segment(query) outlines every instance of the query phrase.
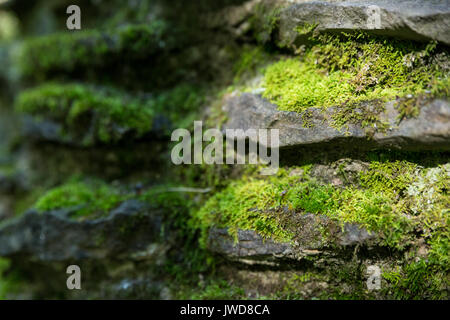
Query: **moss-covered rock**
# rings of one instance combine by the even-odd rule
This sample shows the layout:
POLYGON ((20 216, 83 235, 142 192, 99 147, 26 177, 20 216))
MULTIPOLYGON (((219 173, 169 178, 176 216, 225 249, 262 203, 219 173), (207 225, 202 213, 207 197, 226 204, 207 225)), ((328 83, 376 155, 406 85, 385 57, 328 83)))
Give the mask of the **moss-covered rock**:
POLYGON ((22 92, 16 102, 16 111, 32 116, 32 122, 27 117, 24 127, 25 135, 36 140, 50 141, 85 146, 91 146, 97 144, 113 144, 127 140, 135 140, 151 133, 162 135, 168 134, 170 129, 179 126, 189 126, 196 115, 196 112, 203 103, 203 99, 199 89, 188 85, 181 85, 155 96, 133 96, 122 91, 111 88, 92 86, 75 83, 68 84, 50 83, 22 92))
POLYGON ((297 157, 313 156, 320 153, 325 154, 329 151, 339 151, 344 156, 358 151, 362 153, 374 149, 397 149, 413 151, 430 150, 448 150, 448 145, 450 110, 448 101, 444 99, 432 99, 428 98, 420 99, 419 106, 420 111, 416 117, 404 117, 402 112, 393 100, 385 104, 380 100, 363 103, 359 105, 346 105, 335 107, 330 107, 325 110, 321 108, 308 108, 300 113, 279 111, 277 105, 271 103, 257 94, 245 93, 238 93, 228 97, 222 105, 228 121, 222 126, 226 129, 241 129, 246 130, 254 128, 273 129, 278 129, 280 136, 280 147, 285 149, 291 148, 297 157))
POLYGON ((0 298, 241 299, 448 299, 449 179, 449 55, 445 5, 415 1, 375 1, 382 13, 381 29, 367 27, 368 2, 316 1, 206 0, 192 1, 140 0, 126 3, 82 0, 82 31, 67 31, 65 24, 67 1, 12 1, 0 4, 1 8, 18 17, 20 36, 0 44, 2 113, 0 151, 0 240, 0 266, 0 298), (206 127, 238 129, 280 129, 280 169, 275 176, 259 176, 258 168, 226 165, 174 166, 170 160, 170 132, 177 127, 189 129, 194 120, 206 119, 206 127), (69 264, 79 264, 83 273, 83 290, 66 291, 66 269, 69 264), (367 282, 373 269, 381 270, 381 290, 369 290, 367 282), (23 135, 16 138, 13 119, 23 119, 23 135))
MULTIPOLYGON (((320 268, 323 261, 341 259, 346 255, 338 252, 357 245, 367 249, 364 259, 374 259, 378 250, 390 250, 399 252, 401 258, 383 262, 387 270, 400 268, 402 281, 388 281, 391 285, 382 293, 387 297, 405 298, 414 296, 417 291, 424 297, 443 297, 447 286, 449 223, 448 211, 449 199, 447 192, 449 180, 448 164, 432 168, 425 168, 406 161, 386 162, 373 161, 359 172, 359 182, 355 184, 345 183, 346 176, 345 171, 336 170, 341 179, 334 178, 331 184, 325 184, 310 174, 311 166, 279 172, 278 177, 264 178, 251 175, 233 183, 227 188, 211 198, 193 217, 195 225, 199 225, 203 232, 202 243, 231 259, 254 259, 270 264, 273 259, 290 259, 312 263, 313 268, 320 268), (436 276, 432 279, 414 280, 416 272, 428 273, 431 269, 436 276), (320 219, 311 225, 305 222, 309 214, 327 216, 326 220, 320 219), (212 228, 227 228, 230 236, 221 235, 212 228), (409 282, 414 281, 414 288, 406 288, 409 282), (366 229, 369 233, 365 237, 360 228, 366 229), (360 226, 353 230, 350 224, 360 226)), ((386 280, 391 272, 386 271, 386 280)))
POLYGON ((151 61, 154 56, 174 47, 176 43, 167 32, 169 28, 161 21, 153 21, 150 25, 132 25, 121 27, 113 32, 92 30, 70 33, 54 34, 47 36, 30 39, 24 43, 20 57, 19 64, 24 77, 42 81, 60 74, 89 74, 101 77, 102 73, 115 67, 119 64, 121 68, 134 64, 141 65, 143 61, 151 61))
POLYGON ((448 67, 443 67, 436 62, 435 55, 448 54, 444 51, 436 54, 436 43, 431 43, 426 46, 421 46, 384 39, 372 38, 363 34, 357 35, 347 35, 342 37, 323 35, 311 38, 313 42, 317 40, 317 44, 308 47, 298 60, 293 58, 281 61, 267 68, 264 81, 262 85, 265 89, 263 96, 278 105, 280 110, 301 112, 310 107, 319 107, 324 108, 346 104, 356 104, 360 102, 380 99, 385 101, 390 100, 410 94, 417 95, 425 93, 432 95, 448 95, 449 81, 448 67))

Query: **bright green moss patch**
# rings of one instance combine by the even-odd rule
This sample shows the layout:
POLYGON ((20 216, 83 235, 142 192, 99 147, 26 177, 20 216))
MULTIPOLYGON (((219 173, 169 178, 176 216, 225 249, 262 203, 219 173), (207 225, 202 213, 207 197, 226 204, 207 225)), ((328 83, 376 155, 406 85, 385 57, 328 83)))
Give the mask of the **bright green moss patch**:
POLYGON ((80 182, 71 182, 50 190, 39 199, 34 206, 38 211, 48 211, 67 208, 70 208, 76 210, 71 214, 75 217, 101 216, 108 213, 122 202, 128 197, 108 185, 101 183, 96 183, 88 184, 80 182))
POLYGON ((386 163, 376 162, 371 163, 368 170, 360 174, 360 189, 354 186, 338 187, 322 184, 306 174, 301 178, 289 175, 288 171, 280 170, 278 177, 263 178, 247 177, 232 183, 228 187, 211 198, 195 216, 196 222, 207 228, 212 225, 229 228, 231 234, 236 234, 237 229, 248 229, 256 231, 265 237, 271 237, 280 241, 292 239, 295 235, 295 230, 287 229, 279 224, 283 220, 284 209, 325 215, 340 223, 357 223, 371 231, 378 233, 387 246, 403 248, 414 241, 416 232, 427 239, 431 239, 448 235, 450 200, 447 193, 449 181, 450 169, 448 165, 427 169, 408 162, 407 161, 386 163))
MULTIPOLYGON (((282 60, 267 68, 263 85, 266 89, 263 96, 279 106, 279 110, 301 112, 310 107, 317 107, 324 108, 346 104, 354 105, 364 101, 377 100, 385 101, 410 94, 448 94, 448 73, 433 59, 437 51, 435 42, 425 46, 371 37, 363 34, 338 36, 322 35, 310 39, 313 44, 304 49, 304 53, 299 57, 282 60)), ((440 56, 447 53, 439 52, 440 56)))
POLYGON ((261 211, 266 209, 279 207, 280 195, 283 190, 283 186, 287 187, 285 180, 279 184, 273 184, 265 180, 243 179, 245 180, 232 183, 223 191, 208 200, 204 207, 195 214, 194 223, 205 230, 211 223, 220 227, 228 227, 231 234, 236 236, 238 229, 251 230, 255 230, 267 237, 272 237, 281 241, 291 239, 292 235, 281 228, 275 219, 261 211))
POLYGON ((25 77, 41 80, 51 77, 59 73, 74 73, 82 69, 98 68, 104 66, 114 67, 114 63, 124 64, 133 59, 143 59, 170 45, 170 39, 166 39, 165 35, 167 28, 164 22, 156 20, 149 24, 124 26, 112 32, 104 32, 93 30, 74 32, 69 32, 25 40, 19 62, 22 72, 25 77))
POLYGON ((334 72, 328 76, 318 73, 316 67, 302 63, 297 59, 293 58, 291 59, 283 60, 267 68, 265 75, 265 81, 263 85, 266 89, 263 96, 268 98, 279 106, 280 110, 295 111, 299 112, 308 107, 331 106, 345 101, 352 93, 352 87, 349 81, 351 76, 338 72, 334 72))
MULTIPOLYGON (((437 299, 442 298, 448 283, 447 276, 449 271, 450 207, 450 198, 448 194, 450 178, 450 168, 449 164, 428 168, 403 160, 404 161, 372 161, 365 170, 359 173, 359 182, 351 185, 334 185, 324 184, 310 175, 309 167, 284 169, 280 169, 278 175, 273 177, 265 177, 252 174, 245 176, 211 197, 201 209, 193 214, 192 225, 202 230, 201 245, 206 246, 209 228, 214 227, 228 228, 230 234, 236 236, 238 229, 253 230, 264 237, 284 242, 297 241, 303 237, 304 222, 297 224, 294 215, 310 213, 326 216, 341 226, 347 223, 357 224, 376 234, 378 246, 386 246, 397 252, 404 252, 404 258, 393 263, 394 269, 384 271, 383 276, 388 286, 384 292, 386 296, 402 299, 422 297, 437 299)), ((355 271, 354 279, 360 279, 359 273, 355 271)), ((328 237, 326 232, 321 236, 328 237)), ((365 295, 362 288, 360 294, 365 295)), ((337 292, 337 298, 342 298, 337 292)))
POLYGON ((82 182, 75 178, 66 183, 46 191, 35 201, 33 208, 41 212, 63 209, 70 209, 74 211, 71 214, 73 218, 100 217, 106 215, 123 202, 132 199, 141 201, 159 209, 166 209, 170 219, 168 225, 174 226, 180 230, 186 227, 186 222, 192 202, 188 196, 190 193, 189 189, 184 189, 176 186, 168 185, 155 186, 144 191, 138 191, 131 188, 118 188, 104 182, 97 180, 82 182))
POLYGON ((82 144, 89 145, 96 141, 100 141, 104 143, 119 141, 124 131, 134 131, 139 137, 151 129, 154 111, 151 106, 144 101, 133 98, 122 92, 110 89, 91 87, 79 84, 46 84, 21 93, 16 103, 16 110, 33 115, 48 118, 64 125, 62 134, 71 134, 73 138, 83 138, 82 144), (89 132, 93 134, 85 135, 89 132))
POLYGON ((369 170, 360 173, 360 178, 362 186, 366 188, 383 191, 384 190, 390 190, 396 192, 401 192, 411 185, 421 168, 417 164, 406 161, 397 161, 393 162, 386 162, 374 161, 370 163, 369 170))

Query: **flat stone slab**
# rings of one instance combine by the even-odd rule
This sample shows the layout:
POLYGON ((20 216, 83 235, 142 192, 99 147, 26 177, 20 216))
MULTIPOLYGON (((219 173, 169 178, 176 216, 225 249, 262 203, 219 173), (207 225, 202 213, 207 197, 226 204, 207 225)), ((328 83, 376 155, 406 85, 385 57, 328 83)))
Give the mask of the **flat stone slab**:
POLYGON ((380 120, 389 123, 389 128, 383 132, 372 128, 367 129, 355 124, 348 124, 348 128, 342 128, 338 129, 332 125, 332 116, 337 108, 329 108, 325 111, 314 108, 308 109, 308 124, 305 125, 302 115, 294 112, 279 111, 275 105, 258 95, 247 93, 231 97, 225 103, 223 109, 228 115, 228 120, 223 129, 279 129, 280 147, 308 146, 339 143, 340 147, 350 149, 398 149, 410 151, 438 150, 445 151, 450 150, 450 102, 443 100, 433 100, 421 107, 419 116, 415 118, 406 118, 399 122, 399 114, 392 101, 386 104, 384 113, 380 114, 380 120))
MULTIPOLYGON (((334 246, 342 248, 359 244, 365 244, 374 243, 377 238, 376 234, 371 233, 357 225, 353 224, 345 224, 343 229, 333 224, 324 216, 317 216, 307 213, 304 217, 303 226, 292 242, 277 242, 272 239, 265 239, 255 231, 251 230, 238 230, 236 239, 228 233, 227 228, 211 228, 209 235, 208 247, 210 251, 224 256, 230 260, 235 260, 249 264, 256 263, 273 263, 279 260, 300 260, 306 256, 319 256, 328 251, 328 242, 332 241, 334 246), (333 235, 328 239, 324 239, 320 231, 324 222, 328 223, 328 229, 331 225, 333 235)), ((338 251, 336 247, 330 251, 338 251)))
POLYGON ((40 213, 35 211, 29 211, 20 217, 2 224, 0 228, 0 256, 7 257, 19 257, 26 260, 46 262, 55 262, 71 260, 118 258, 123 258, 139 260, 148 259, 157 256, 164 247, 159 241, 159 237, 162 223, 160 210, 150 209, 146 204, 133 200, 125 202, 106 217, 92 220, 77 221, 68 217, 70 210, 64 210, 40 213))
POLYGON ((317 31, 337 32, 344 31, 367 31, 382 35, 392 36, 400 38, 422 41, 436 40, 446 44, 450 44, 450 0, 444 0, 340 0, 318 1, 294 1, 295 3, 289 6, 282 11, 280 23, 280 38, 282 43, 291 44, 300 36, 295 30, 297 26, 317 24, 317 31), (379 15, 379 19, 374 16, 374 12, 379 15))

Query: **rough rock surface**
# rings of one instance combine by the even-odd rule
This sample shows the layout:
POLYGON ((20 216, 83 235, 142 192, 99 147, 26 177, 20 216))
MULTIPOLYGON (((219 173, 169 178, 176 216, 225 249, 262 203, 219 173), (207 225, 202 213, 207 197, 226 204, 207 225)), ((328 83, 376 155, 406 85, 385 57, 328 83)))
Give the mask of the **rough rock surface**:
MULTIPOLYGON (((209 242, 208 246, 211 251, 225 256, 229 259, 251 264, 254 263, 272 263, 278 260, 300 260, 304 257, 318 255, 329 246, 328 240, 320 235, 320 226, 317 222, 316 216, 308 214, 304 216, 304 223, 302 227, 292 243, 282 242, 277 242, 270 239, 265 239, 254 231, 250 230, 238 230, 236 242, 232 236, 230 236, 227 229, 211 228, 209 235, 209 242)), ((365 229, 353 224, 345 224, 343 229, 334 226, 335 232, 333 236, 333 245, 340 247, 368 244, 376 240, 376 234, 369 234, 365 229)))
MULTIPOLYGON (((95 128, 91 125, 87 125, 82 134, 73 134, 64 130, 63 125, 60 123, 46 119, 37 119, 25 114, 21 120, 22 136, 30 141, 39 142, 48 142, 77 147, 95 146, 103 144, 99 140, 95 133, 95 128)), ((166 117, 161 116, 154 120, 152 124, 153 128, 142 136, 138 136, 133 128, 122 127, 116 125, 112 127, 112 133, 118 143, 126 141, 135 141, 144 140, 159 139, 168 133, 168 128, 172 126, 166 117)))
POLYGON ((277 106, 255 94, 246 93, 230 98, 225 104, 224 109, 228 114, 228 121, 225 125, 224 129, 279 129, 280 147, 291 147, 318 144, 334 144, 338 142, 343 147, 349 149, 360 149, 387 148, 409 150, 449 150, 450 146, 447 142, 450 138, 450 105, 448 101, 440 100, 434 100, 421 108, 420 115, 416 118, 404 119, 398 124, 398 112, 395 108, 393 102, 386 103, 385 113, 380 115, 380 119, 389 122, 389 129, 385 132, 377 132, 373 135, 367 130, 356 124, 349 124, 347 129, 342 128, 338 130, 332 126, 331 116, 336 109, 330 107, 326 112, 313 108, 309 109, 308 123, 306 127, 301 114, 276 110, 277 106))
POLYGON ((330 1, 299 1, 283 10, 280 22, 280 38, 282 43, 293 44, 299 36, 295 28, 307 24, 317 24, 317 31, 339 31, 364 30, 379 34, 415 40, 437 40, 450 45, 450 4, 449 0, 439 1, 399 0, 395 1, 387 0, 334 0, 330 1), (379 24, 370 22, 370 11, 374 6, 378 7, 380 17, 379 24))
POLYGON ((261 68, 289 56, 294 60, 313 31, 336 33, 352 31, 426 42, 438 39, 436 61, 425 61, 422 51, 417 53, 419 65, 437 64, 447 75, 450 13, 450 0, 220 0, 190 1, 140 0, 126 3, 114 0, 107 6, 101 1, 81 0, 83 30, 66 38, 67 29, 60 11, 72 3, 68 0, 44 1, 9 0, 0 5, 19 21, 16 38, 0 42, 0 299, 246 299, 448 299, 445 221, 438 220, 445 211, 445 186, 437 192, 435 178, 449 170, 436 167, 448 163, 448 154, 428 150, 450 150, 450 110, 448 101, 427 99, 417 118, 400 119, 393 102, 387 104, 384 113, 375 115, 383 105, 366 103, 356 110, 341 108, 311 109, 304 113, 284 112, 259 95, 263 88, 228 99, 224 107, 229 117, 224 129, 275 128, 281 131, 280 176, 260 177, 239 166, 175 166, 170 159, 172 129, 190 126, 194 119, 203 119, 209 128, 221 126, 225 117, 219 110, 229 89, 259 86, 261 68), (92 99, 70 102, 72 112, 79 116, 72 122, 52 111, 70 92, 55 100, 41 89, 51 82, 60 87, 73 83, 92 92, 92 99), (69 206, 72 201, 88 206, 97 194, 101 187, 129 200, 102 214, 69 206), (126 117, 128 101, 151 102, 148 127, 132 120, 123 122, 98 108, 109 96, 104 107, 126 117), (67 290, 67 266, 80 265, 83 290, 67 290), (353 124, 336 129, 336 114, 356 111, 355 122, 369 118, 370 127, 353 124), (382 270, 381 291, 372 292, 366 285, 374 265, 382 270), (43 103, 15 109, 14 105, 31 89, 38 95, 29 100, 43 99, 43 103), (65 207, 51 212, 34 211, 43 198, 65 207), (242 206, 252 223, 236 225, 236 206, 242 206), (364 186, 362 176, 388 186, 392 179, 394 191, 377 186, 364 186), (371 4, 380 8, 380 26, 370 19, 371 4), (335 199, 342 212, 333 205, 329 211, 323 200, 335 199), (101 139, 98 129, 107 129, 112 139, 101 139), (243 225, 256 231, 238 230, 235 237, 228 234, 243 225), (421 201, 416 204, 406 192, 415 192, 421 201), (395 211, 373 209, 393 204, 395 211), (258 216, 266 213, 275 226, 258 216), (388 149, 414 150, 420 153, 398 152, 388 149), (362 225, 346 224, 342 221, 359 221, 362 225), (431 206, 438 207, 439 211, 427 213, 431 206), (256 206, 249 202, 263 196, 256 206), (413 181, 401 179, 411 173, 413 181), (373 211, 366 220, 359 216, 373 211), (412 215, 418 210, 428 215, 412 215))
POLYGON ((77 221, 69 218, 71 211, 67 209, 59 211, 39 213, 35 211, 29 211, 21 217, 6 223, 0 227, 0 255, 5 257, 12 256, 21 256, 36 261, 49 262, 73 260, 117 258, 132 258, 139 260, 154 257, 161 253, 159 249, 165 247, 156 245, 159 238, 161 226, 161 210, 152 210, 142 203, 132 200, 123 203, 120 207, 112 211, 108 217, 94 220, 77 221))

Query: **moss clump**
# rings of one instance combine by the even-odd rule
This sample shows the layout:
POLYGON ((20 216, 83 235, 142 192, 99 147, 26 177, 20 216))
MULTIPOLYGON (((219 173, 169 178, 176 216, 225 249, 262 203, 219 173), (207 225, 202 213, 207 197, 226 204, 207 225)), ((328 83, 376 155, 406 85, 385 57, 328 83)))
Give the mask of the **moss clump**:
POLYGON ((366 132, 370 138, 372 132, 378 131, 381 132, 385 132, 390 126, 389 122, 380 120, 380 114, 386 110, 382 99, 377 99, 369 102, 355 103, 346 103, 341 105, 337 108, 334 111, 331 115, 331 126, 339 130, 343 129, 347 129, 350 124, 358 125, 366 129, 366 132))
POLYGON ((134 97, 123 92, 112 88, 98 87, 74 83, 68 84, 48 83, 21 93, 16 102, 16 111, 34 115, 37 119, 46 118, 62 125, 61 137, 73 141, 79 142, 86 147, 98 143, 115 143, 121 141, 126 134, 128 138, 139 138, 148 133, 153 129, 166 133, 174 127, 187 127, 191 125, 204 100, 202 90, 191 85, 184 84, 149 97, 134 97), (164 117, 165 118, 154 122, 155 116, 164 117))
POLYGON ((81 69, 85 70, 111 66, 118 62, 122 64, 133 60, 147 58, 157 52, 173 45, 166 33, 168 29, 164 21, 156 20, 149 24, 124 26, 112 32, 104 32, 93 30, 69 33, 56 34, 48 36, 30 39, 24 42, 22 52, 19 58, 19 64, 24 77, 41 80, 63 73, 76 73, 81 69))
POLYGON ((442 272, 448 270, 449 214, 450 201, 448 196, 450 169, 449 164, 433 168, 424 168, 406 161, 388 162, 373 161, 368 169, 360 174, 360 187, 353 186, 339 187, 320 183, 306 172, 300 177, 293 175, 287 170, 280 170, 278 176, 265 178, 250 176, 232 183, 226 188, 212 197, 194 216, 194 223, 202 227, 204 234, 202 241, 205 243, 208 228, 212 226, 228 227, 230 233, 236 235, 237 228, 254 230, 265 237, 270 237, 278 241, 288 241, 296 237, 295 221, 286 224, 286 212, 300 212, 326 215, 339 224, 356 223, 379 235, 380 243, 391 248, 402 250, 415 245, 418 239, 423 239, 429 247, 429 262, 442 272))
POLYGON ((157 114, 166 116, 171 121, 169 131, 173 128, 189 128, 193 126, 193 122, 197 119, 198 113, 205 101, 204 89, 188 84, 184 83, 173 88, 162 92, 158 94, 149 101, 150 108, 157 114))
POLYGON ((287 181, 283 180, 276 183, 270 183, 270 181, 253 179, 254 178, 244 178, 240 181, 237 181, 232 183, 221 192, 210 198, 202 208, 195 213, 192 223, 194 227, 199 227, 203 230, 202 245, 206 246, 207 231, 211 225, 215 225, 219 227, 228 227, 231 234, 237 236, 238 229, 251 230, 255 230, 262 235, 266 237, 272 237, 280 241, 292 239, 292 235, 278 225, 277 219, 263 212, 265 210, 279 208, 281 199, 282 192, 289 186, 287 181))
POLYGON ((278 4, 274 6, 274 4, 269 2, 268 0, 257 5, 254 11, 254 15, 250 18, 251 29, 253 33, 253 37, 261 44, 267 44, 275 38, 274 35, 275 32, 278 27, 282 10, 284 6, 278 4))
MULTIPOLYGON (((376 160, 369 163, 368 168, 359 173, 359 183, 348 186, 335 186, 321 183, 309 174, 310 166, 300 168, 280 169, 277 177, 259 177, 251 173, 236 181, 210 198, 202 208, 193 214, 192 225, 202 229, 201 243, 205 247, 209 227, 227 227, 231 235, 236 235, 237 229, 247 229, 254 230, 264 237, 280 241, 296 240, 297 227, 292 213, 313 213, 327 216, 340 225, 347 223, 356 223, 377 234, 379 244, 404 254, 404 258, 392 262, 390 268, 383 271, 384 282, 382 295, 398 299, 428 298, 439 299, 445 298, 445 291, 448 286, 450 225, 449 212, 450 202, 448 194, 449 186, 450 168, 448 164, 428 169, 407 161, 380 161, 376 160), (298 172, 303 172, 299 177, 298 172)), ((355 298, 368 297, 363 287, 362 272, 360 265, 355 269, 351 276, 345 270, 345 277, 358 288, 351 296, 338 290, 333 294, 333 298, 355 298)), ((293 290, 287 290, 283 295, 290 294, 293 290)))
POLYGON ((403 192, 407 187, 411 185, 420 169, 420 168, 417 164, 406 161, 400 161, 399 160, 392 162, 387 162, 373 161, 371 162, 368 170, 360 173, 360 179, 362 186, 369 189, 381 190, 388 190, 399 193, 403 192))
POLYGON ((353 92, 352 87, 349 81, 351 79, 350 75, 338 72, 327 75, 318 73, 315 66, 302 63, 297 59, 293 58, 275 63, 267 68, 263 85, 266 89, 262 95, 278 105, 280 110, 293 111, 301 112, 308 107, 330 106, 338 104, 345 101, 353 92))
POLYGON ((262 66, 268 62, 270 58, 270 54, 264 50, 264 48, 260 46, 244 46, 240 54, 239 60, 234 64, 233 69, 234 79, 234 83, 239 83, 243 76, 247 74, 254 75, 258 70, 258 68, 262 68, 262 66))
POLYGON ((5 258, 0 257, 0 300, 12 299, 16 293, 20 292, 24 285, 22 278, 20 274, 14 270, 11 270, 11 261, 5 258))
POLYGON ((81 182, 70 182, 50 190, 37 200, 34 206, 37 210, 42 212, 60 209, 69 208, 75 210, 70 214, 75 218, 98 217, 106 214, 127 199, 127 195, 122 194, 117 190, 105 184, 98 182, 89 184, 81 182))
POLYGON ((6 299, 6 293, 10 292, 8 291, 9 287, 7 281, 3 278, 3 274, 5 270, 9 268, 9 261, 5 259, 1 258, 0 259, 0 300, 6 299))
POLYGON ((300 25, 295 28, 295 31, 299 34, 303 36, 310 35, 312 34, 318 25, 317 23, 307 23, 300 25))
POLYGON ((382 273, 382 277, 388 282, 389 286, 382 291, 386 292, 390 292, 394 299, 413 300, 433 299, 438 300, 447 299, 448 297, 445 291, 448 287, 448 267, 443 268, 431 261, 420 259, 419 261, 409 263, 390 271, 386 271, 382 273))
POLYGON ((344 35, 340 36, 322 35, 310 37, 311 45, 304 49, 304 53, 301 57, 282 60, 267 68, 263 85, 266 89, 263 96, 278 105, 280 110, 301 112, 310 107, 317 107, 324 108, 346 104, 354 105, 366 101, 379 99, 384 101, 408 94, 422 94, 428 91, 430 95, 448 94, 449 82, 448 72, 443 71, 433 59, 434 55, 438 50, 435 43, 423 46, 380 38, 375 38, 364 34, 354 35, 344 35))
POLYGON ((122 138, 123 132, 134 131, 139 137, 151 129, 154 110, 147 102, 133 98, 118 90, 91 87, 79 84, 56 84, 50 83, 28 90, 21 93, 16 103, 16 110, 39 117, 44 117, 63 124, 63 134, 69 134, 76 140, 83 140, 82 145, 89 145, 99 141, 104 143, 116 142, 122 138))

